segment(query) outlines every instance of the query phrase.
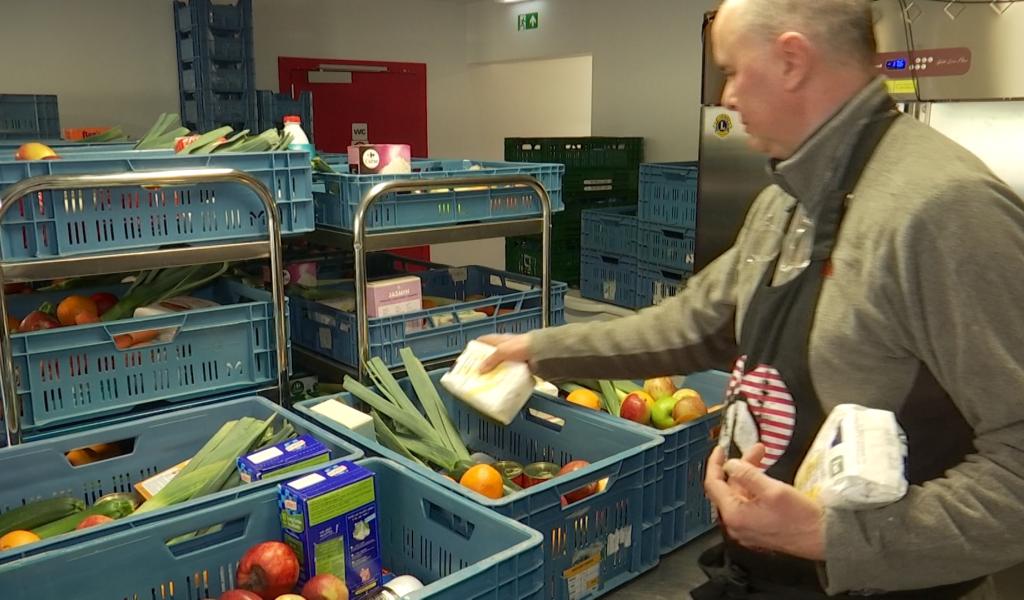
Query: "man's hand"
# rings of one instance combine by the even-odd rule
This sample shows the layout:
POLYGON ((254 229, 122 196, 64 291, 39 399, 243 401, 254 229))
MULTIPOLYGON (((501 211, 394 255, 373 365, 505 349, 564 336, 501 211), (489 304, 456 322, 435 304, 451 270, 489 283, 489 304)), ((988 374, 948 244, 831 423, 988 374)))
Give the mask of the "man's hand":
POLYGON ((516 335, 506 334, 493 334, 480 337, 477 341, 496 347, 496 351, 487 358, 481 365, 480 370, 485 373, 493 369, 505 361, 529 362, 530 358, 529 349, 529 334, 516 335))
POLYGON ((717 508, 721 523, 730 537, 746 547, 776 551, 811 560, 823 560, 825 547, 824 524, 824 511, 821 505, 789 485, 771 478, 754 465, 763 453, 763 447, 759 443, 740 460, 733 459, 726 461, 723 449, 717 446, 708 461, 705 488, 708 497, 717 508))

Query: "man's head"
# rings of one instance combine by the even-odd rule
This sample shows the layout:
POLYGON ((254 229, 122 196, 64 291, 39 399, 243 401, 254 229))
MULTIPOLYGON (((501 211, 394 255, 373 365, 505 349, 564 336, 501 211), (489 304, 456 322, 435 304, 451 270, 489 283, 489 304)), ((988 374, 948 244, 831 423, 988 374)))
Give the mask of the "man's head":
POLYGON ((725 0, 715 19, 712 29, 714 57, 727 76, 722 98, 723 105, 740 113, 754 148, 775 158, 788 158, 815 129, 874 76, 875 41, 869 0, 725 0))

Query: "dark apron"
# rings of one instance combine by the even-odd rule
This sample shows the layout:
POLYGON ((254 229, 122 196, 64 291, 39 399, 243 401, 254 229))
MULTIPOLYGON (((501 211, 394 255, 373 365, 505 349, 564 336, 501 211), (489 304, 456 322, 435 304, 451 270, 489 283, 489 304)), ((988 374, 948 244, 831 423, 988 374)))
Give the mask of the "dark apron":
MULTIPOLYGON (((812 384, 808 360, 810 336, 817 305, 846 204, 874 150, 898 114, 888 104, 866 126, 852 153, 843 179, 826 198, 817 222, 810 264, 790 282, 772 286, 778 258, 765 271, 743 321, 737 366, 740 382, 731 384, 727 404, 744 401, 759 425, 759 435, 772 454, 763 465, 772 478, 791 484, 826 416, 812 384), (761 427, 770 423, 770 432, 761 427)), ((754 600, 817 600, 828 598, 821 585, 816 562, 781 554, 750 550, 725 537, 722 543, 704 553, 698 561, 710 580, 690 593, 695 600, 745 599, 754 600)), ((929 420, 926 431, 911 426, 914 418, 902 411, 900 417, 907 432, 911 445, 909 479, 912 484, 934 478, 961 461, 971 449, 969 428, 959 427, 958 438, 968 443, 943 442, 946 448, 933 444, 935 420, 929 420), (923 451, 917 434, 930 439, 923 451)), ((981 583, 982 579, 924 590, 883 593, 869 598, 956 600, 981 583)), ((937 404, 944 404, 943 414, 949 413, 963 421, 947 396, 931 403, 933 413, 937 404)), ((727 449, 731 458, 741 455, 735 442, 727 449)), ((832 598, 865 598, 846 594, 832 598)))

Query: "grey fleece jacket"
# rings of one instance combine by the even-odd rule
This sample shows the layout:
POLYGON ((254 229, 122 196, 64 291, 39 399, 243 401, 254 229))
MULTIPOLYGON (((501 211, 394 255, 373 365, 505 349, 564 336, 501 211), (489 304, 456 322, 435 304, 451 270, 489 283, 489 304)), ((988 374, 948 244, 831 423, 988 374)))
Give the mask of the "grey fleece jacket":
MULTIPOLYGON (((898 411, 911 397, 945 389, 974 432, 976 452, 942 477, 911 488, 903 500, 875 511, 826 511, 827 592, 916 589, 973 579, 1024 561, 1024 354, 1019 347, 1024 335, 1024 203, 977 158, 941 134, 907 116, 900 116, 877 148, 850 201, 832 257, 833 273, 824 283, 809 342, 811 379, 826 414, 842 402, 898 411)), ((789 159, 771 167, 775 182, 758 196, 733 247, 690 280, 684 292, 656 306, 614 321, 564 326, 530 333, 531 362, 538 375, 548 378, 630 378, 728 368, 737 355, 743 316, 764 270, 787 241, 785 225, 795 204, 813 218, 821 204, 822 181, 833 179, 865 117, 886 95, 877 80, 850 101, 789 159)))

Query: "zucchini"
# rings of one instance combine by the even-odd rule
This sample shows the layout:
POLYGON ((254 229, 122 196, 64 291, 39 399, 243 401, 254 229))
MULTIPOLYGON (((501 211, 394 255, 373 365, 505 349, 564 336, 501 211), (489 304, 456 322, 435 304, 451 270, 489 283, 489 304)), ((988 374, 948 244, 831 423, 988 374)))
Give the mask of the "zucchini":
POLYGON ((130 500, 123 498, 114 498, 97 504, 87 509, 35 528, 31 531, 41 538, 45 539, 73 531, 87 516, 102 515, 117 519, 127 516, 134 511, 134 503, 130 500))
POLYGON ((81 500, 63 496, 33 502, 7 511, 0 515, 0 536, 15 530, 29 530, 82 511, 85 507, 85 503, 81 500))

